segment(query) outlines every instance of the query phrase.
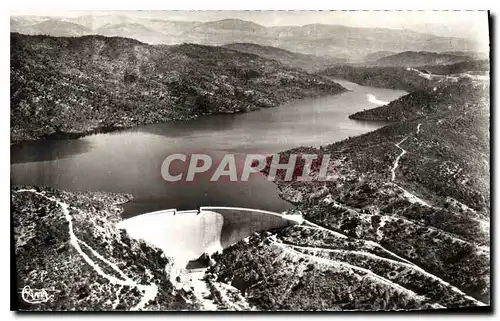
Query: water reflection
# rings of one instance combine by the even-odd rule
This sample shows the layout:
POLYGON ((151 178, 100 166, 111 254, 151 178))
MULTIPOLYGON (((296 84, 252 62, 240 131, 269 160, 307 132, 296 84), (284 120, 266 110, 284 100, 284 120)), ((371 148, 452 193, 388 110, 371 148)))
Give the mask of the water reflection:
MULTIPOLYGON (((216 115, 202 116, 199 118, 189 121, 172 122, 167 124, 155 124, 139 127, 135 130, 146 133, 171 137, 176 137, 197 136, 197 134, 210 133, 214 130, 225 131, 231 130, 235 128, 234 120, 237 115, 216 115)), ((130 130, 134 132, 134 129, 130 130)))
POLYGON ((90 142, 84 139, 66 140, 52 140, 49 139, 45 140, 30 142, 24 142, 17 144, 11 146, 11 164, 58 160, 73 157, 80 154, 88 152, 90 150, 91 146, 90 142))
MULTIPOLYGON (((75 140, 42 141, 11 146, 11 179, 14 184, 49 186, 70 191, 97 190, 133 194, 134 201, 126 205, 124 216, 128 217, 142 213, 166 208, 191 209, 200 206, 230 206, 254 208, 278 212, 288 209, 290 204, 279 198, 277 187, 261 175, 251 176, 249 182, 229 182, 225 181, 211 182, 204 176, 191 183, 179 182, 174 184, 165 182, 161 177, 160 170, 163 159, 173 153, 207 153, 219 159, 229 151, 236 153, 236 159, 241 160, 247 152, 269 154, 300 146, 322 146, 382 127, 382 123, 348 120, 348 115, 364 109, 372 108, 374 104, 367 100, 367 94, 371 94, 381 100, 390 101, 402 96, 405 92, 401 91, 366 87, 342 82, 350 91, 337 95, 296 101, 277 107, 244 114, 224 115, 213 115, 189 121, 150 125, 112 133, 92 135, 75 140)), ((188 165, 180 163, 178 170, 188 165)))

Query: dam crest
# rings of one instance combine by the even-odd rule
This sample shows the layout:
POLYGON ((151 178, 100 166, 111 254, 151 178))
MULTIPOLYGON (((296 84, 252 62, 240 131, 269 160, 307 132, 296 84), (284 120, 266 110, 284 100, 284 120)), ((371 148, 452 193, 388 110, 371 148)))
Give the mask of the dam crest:
POLYGON ((173 258, 178 265, 186 266, 190 263, 196 262, 203 257, 218 252, 257 232, 287 227, 291 225, 301 224, 303 220, 301 215, 292 215, 250 208, 206 206, 195 210, 183 210, 169 209, 145 213, 125 220, 118 223, 118 228, 126 230, 130 236, 136 239, 141 239, 163 250, 166 256, 173 258))

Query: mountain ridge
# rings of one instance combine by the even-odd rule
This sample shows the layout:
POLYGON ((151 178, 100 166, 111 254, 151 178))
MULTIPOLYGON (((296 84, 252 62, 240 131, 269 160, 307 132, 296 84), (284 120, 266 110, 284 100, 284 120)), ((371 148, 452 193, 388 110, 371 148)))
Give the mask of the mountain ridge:
POLYGON ((383 57, 373 62, 374 66, 392 66, 415 67, 426 65, 434 65, 449 64, 461 62, 473 59, 468 56, 460 55, 456 55, 440 53, 425 51, 406 51, 383 57))
POLYGON ((295 68, 303 69, 313 73, 321 70, 328 66, 344 63, 347 62, 343 59, 337 59, 325 57, 319 57, 314 55, 297 53, 271 46, 265 46, 252 43, 233 43, 224 45, 225 48, 258 55, 267 59, 272 59, 280 62, 285 65, 295 68))
POLYGON ((60 38, 45 36, 28 36, 12 33, 11 38, 11 132, 13 141, 38 138, 55 133, 69 133, 77 135, 107 128, 125 128, 142 124, 191 119, 206 114, 243 112, 275 106, 294 99, 345 92, 343 87, 329 79, 285 66, 278 62, 255 55, 218 47, 190 44, 170 46, 152 46, 133 39, 115 37, 91 36, 60 38))
MULTIPOLYGON (((412 30, 381 28, 370 28, 350 27, 338 25, 312 24, 301 26, 279 26, 267 27, 248 21, 237 19, 227 19, 204 22, 196 22, 190 23, 175 21, 148 20, 143 18, 134 19, 126 17, 120 19, 110 16, 104 18, 98 17, 104 21, 96 25, 92 33, 107 19, 114 20, 113 24, 126 23, 140 23, 149 28, 168 36, 160 36, 156 39, 148 39, 150 43, 178 44, 184 42, 191 42, 210 45, 220 45, 238 42, 249 42, 264 45, 269 45, 306 54, 312 54, 320 56, 333 56, 339 58, 362 58, 364 55, 379 51, 423 50, 438 51, 470 51, 477 47, 474 42, 458 38, 442 37, 417 32, 412 30)), ((17 23, 11 24, 15 32, 25 33, 29 28, 22 21, 28 18, 20 17, 12 17, 10 21, 17 21, 17 23)), ((77 18, 69 19, 58 19, 84 23, 87 27, 95 25, 90 17, 84 18, 80 22, 77 18)), ((37 34, 32 29, 28 34, 37 34)), ((136 37, 130 33, 129 37, 136 37)))
MULTIPOLYGON (((489 131, 488 84, 481 85, 465 80, 462 86, 480 87, 482 94, 472 95, 460 88, 441 87, 443 104, 456 104, 453 110, 433 109, 425 116, 402 120, 365 134, 318 148, 300 147, 279 153, 282 164, 292 156, 299 158, 304 155, 332 156, 327 172, 335 174, 331 181, 319 179, 320 164, 313 165, 309 173, 314 179, 307 181, 285 179, 285 172, 279 169, 275 181, 280 189, 280 196, 296 205, 287 214, 303 215, 305 224, 254 236, 246 242, 240 242, 214 258, 216 263, 209 271, 220 281, 229 282, 247 295, 251 304, 266 310, 374 310, 421 310, 488 306, 490 302, 490 246, 489 131), (462 98, 450 98, 450 91, 462 98)), ((263 173, 268 176, 271 161, 270 157, 263 173)))

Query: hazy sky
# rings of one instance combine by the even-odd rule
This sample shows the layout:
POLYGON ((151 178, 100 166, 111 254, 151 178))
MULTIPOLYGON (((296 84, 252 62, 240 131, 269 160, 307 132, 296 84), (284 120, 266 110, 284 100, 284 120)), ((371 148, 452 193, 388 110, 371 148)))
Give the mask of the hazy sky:
POLYGON ((236 18, 255 22, 266 26, 287 25, 303 25, 315 23, 332 24, 361 27, 406 28, 446 36, 451 36, 468 38, 474 37, 479 33, 487 35, 488 24, 486 11, 106 11, 76 11, 62 10, 34 9, 35 10, 11 11, 11 15, 40 15, 73 17, 86 14, 117 14, 129 16, 170 20, 208 21, 230 18, 236 18))

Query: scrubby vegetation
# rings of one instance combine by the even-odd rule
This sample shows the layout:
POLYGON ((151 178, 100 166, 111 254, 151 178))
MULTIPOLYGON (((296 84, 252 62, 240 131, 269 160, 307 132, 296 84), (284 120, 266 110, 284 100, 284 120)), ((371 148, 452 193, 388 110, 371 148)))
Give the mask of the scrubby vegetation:
POLYGON ((170 46, 152 46, 130 39, 113 37, 93 36, 58 38, 47 36, 28 36, 12 33, 11 38, 11 137, 13 141, 38 138, 55 133, 84 133, 106 128, 119 128, 135 126, 140 124, 189 119, 203 114, 243 112, 265 107, 271 107, 290 100, 306 97, 340 93, 346 89, 328 79, 285 66, 276 61, 249 54, 223 48, 189 44, 170 46))
POLYGON ((374 65, 381 66, 402 66, 400 67, 431 65, 444 65, 451 64, 459 62, 468 61, 472 59, 470 56, 461 54, 462 55, 457 55, 449 53, 441 53, 425 51, 405 51, 392 55, 383 57, 373 62, 374 65))
POLYGON ((170 263, 162 251, 143 242, 132 239, 123 231, 117 229, 115 225, 120 219, 121 209, 118 205, 128 200, 130 196, 104 193, 71 193, 48 189, 14 186, 12 190, 12 213, 14 232, 16 263, 16 287, 19 291, 18 296, 18 309, 23 310, 57 311, 62 310, 128 310, 136 308, 148 310, 195 309, 196 304, 188 304, 179 292, 175 294, 166 269, 170 263), (35 290, 45 289, 49 296, 48 301, 35 304, 28 303, 22 297, 22 290, 26 285, 35 290), (76 248, 75 243, 79 246, 85 255, 100 268, 102 272, 93 267, 76 248), (146 295, 148 286, 156 289, 154 296, 140 303, 146 295), (117 278, 119 283, 112 282, 111 278, 117 278))
MULTIPOLYGON (((318 178, 320 164, 313 163, 311 174, 315 179, 311 181, 284 180, 284 171, 278 170, 277 181, 281 196, 297 206, 290 212, 302 214, 311 223, 282 230, 273 235, 255 237, 253 242, 237 244, 221 256, 215 269, 220 273, 220 278, 247 292, 248 300, 265 309, 385 309, 426 309, 440 307, 466 307, 490 303, 490 262, 489 107, 489 83, 469 80, 446 82, 434 90, 415 92, 386 106, 373 109, 366 113, 403 115, 398 122, 369 133, 319 148, 301 147, 280 153, 282 163, 292 154, 332 155, 328 170, 329 182, 318 178), (361 273, 362 281, 351 282, 346 279, 361 273), (311 273, 315 273, 318 283, 311 279, 311 273), (298 296, 315 300, 298 300, 298 296), (373 272, 375 279, 367 277, 373 272)), ((269 163, 263 174, 269 174, 269 163)), ((302 162, 296 167, 301 172, 302 162)))
POLYGON ((461 62, 445 65, 429 65, 419 66, 418 69, 423 71, 430 72, 430 73, 443 75, 454 74, 470 72, 485 72, 490 70, 490 60, 474 60, 461 62))
POLYGON ((421 77, 415 72, 404 67, 358 67, 345 65, 328 68, 318 73, 318 74, 332 77, 345 79, 364 86, 368 86, 404 90, 410 92, 429 88, 431 85, 427 79, 421 77))
POLYGON ((258 55, 265 58, 275 60, 281 62, 283 65, 306 70, 311 72, 315 72, 324 69, 329 66, 346 63, 347 59, 343 59, 303 54, 294 52, 270 46, 265 46, 252 43, 233 43, 231 44, 224 45, 225 48, 258 55))
POLYGON ((487 105, 489 100, 489 85, 483 82, 479 82, 466 78, 462 78, 455 82, 444 82, 437 84, 431 89, 423 90, 419 90, 408 94, 383 106, 376 108, 355 113, 349 116, 351 119, 366 120, 401 121, 403 120, 420 118, 442 113, 466 113, 468 109, 473 111, 480 109, 480 105, 487 105))
MULTIPOLYGON (((296 205, 290 214, 302 214, 307 221, 303 224, 252 236, 213 256, 207 277, 211 286, 211 295, 221 302, 228 300, 218 286, 226 283, 239 290, 229 291, 247 307, 265 310, 366 310, 429 309, 490 305, 490 188, 489 83, 472 79, 424 78, 421 73, 458 72, 473 67, 472 62, 436 68, 425 66, 418 70, 395 67, 332 67, 315 76, 255 55, 222 48, 186 44, 177 46, 151 46, 129 39, 92 36, 77 38, 30 37, 13 34, 11 66, 12 78, 12 140, 35 139, 53 133, 83 133, 102 128, 128 127, 144 123, 188 119, 202 114, 240 112, 276 105, 287 100, 322 94, 333 94, 345 90, 325 76, 343 78, 364 85, 407 90, 409 94, 385 106, 354 114, 350 118, 365 120, 388 120, 396 122, 373 132, 318 148, 300 147, 280 153, 283 162, 293 154, 331 154, 327 181, 318 178, 321 163, 314 161, 311 172, 313 181, 296 181, 305 163, 299 160, 292 182, 284 179, 284 171, 278 171, 276 183, 283 198, 296 205)), ((129 309, 137 306, 146 293, 140 287, 156 285, 158 292, 144 305, 143 309, 199 309, 193 293, 174 291, 164 267, 170 263, 158 249, 132 239, 114 227, 121 209, 116 205, 127 200, 127 196, 101 193, 70 193, 47 189, 24 190, 15 186, 12 191, 12 202, 18 287, 47 288, 54 297, 47 304, 33 305, 20 304, 21 309, 76 309, 80 310, 129 309), (90 266, 73 244, 75 237, 86 255, 100 266, 107 276, 132 279, 135 286, 116 286, 90 266)), ((263 173, 269 175, 269 162, 263 173)))
POLYGON ((238 288, 244 295, 249 303, 263 310, 330 310, 376 310, 425 309, 472 306, 477 305, 473 299, 457 292, 450 286, 418 268, 392 257, 384 257, 387 253, 367 242, 353 238, 342 238, 309 226, 296 226, 284 229, 272 235, 268 233, 251 237, 248 242, 241 242, 227 249, 224 254, 214 256, 217 264, 208 270, 209 275, 216 275, 219 282, 224 282, 238 288))

